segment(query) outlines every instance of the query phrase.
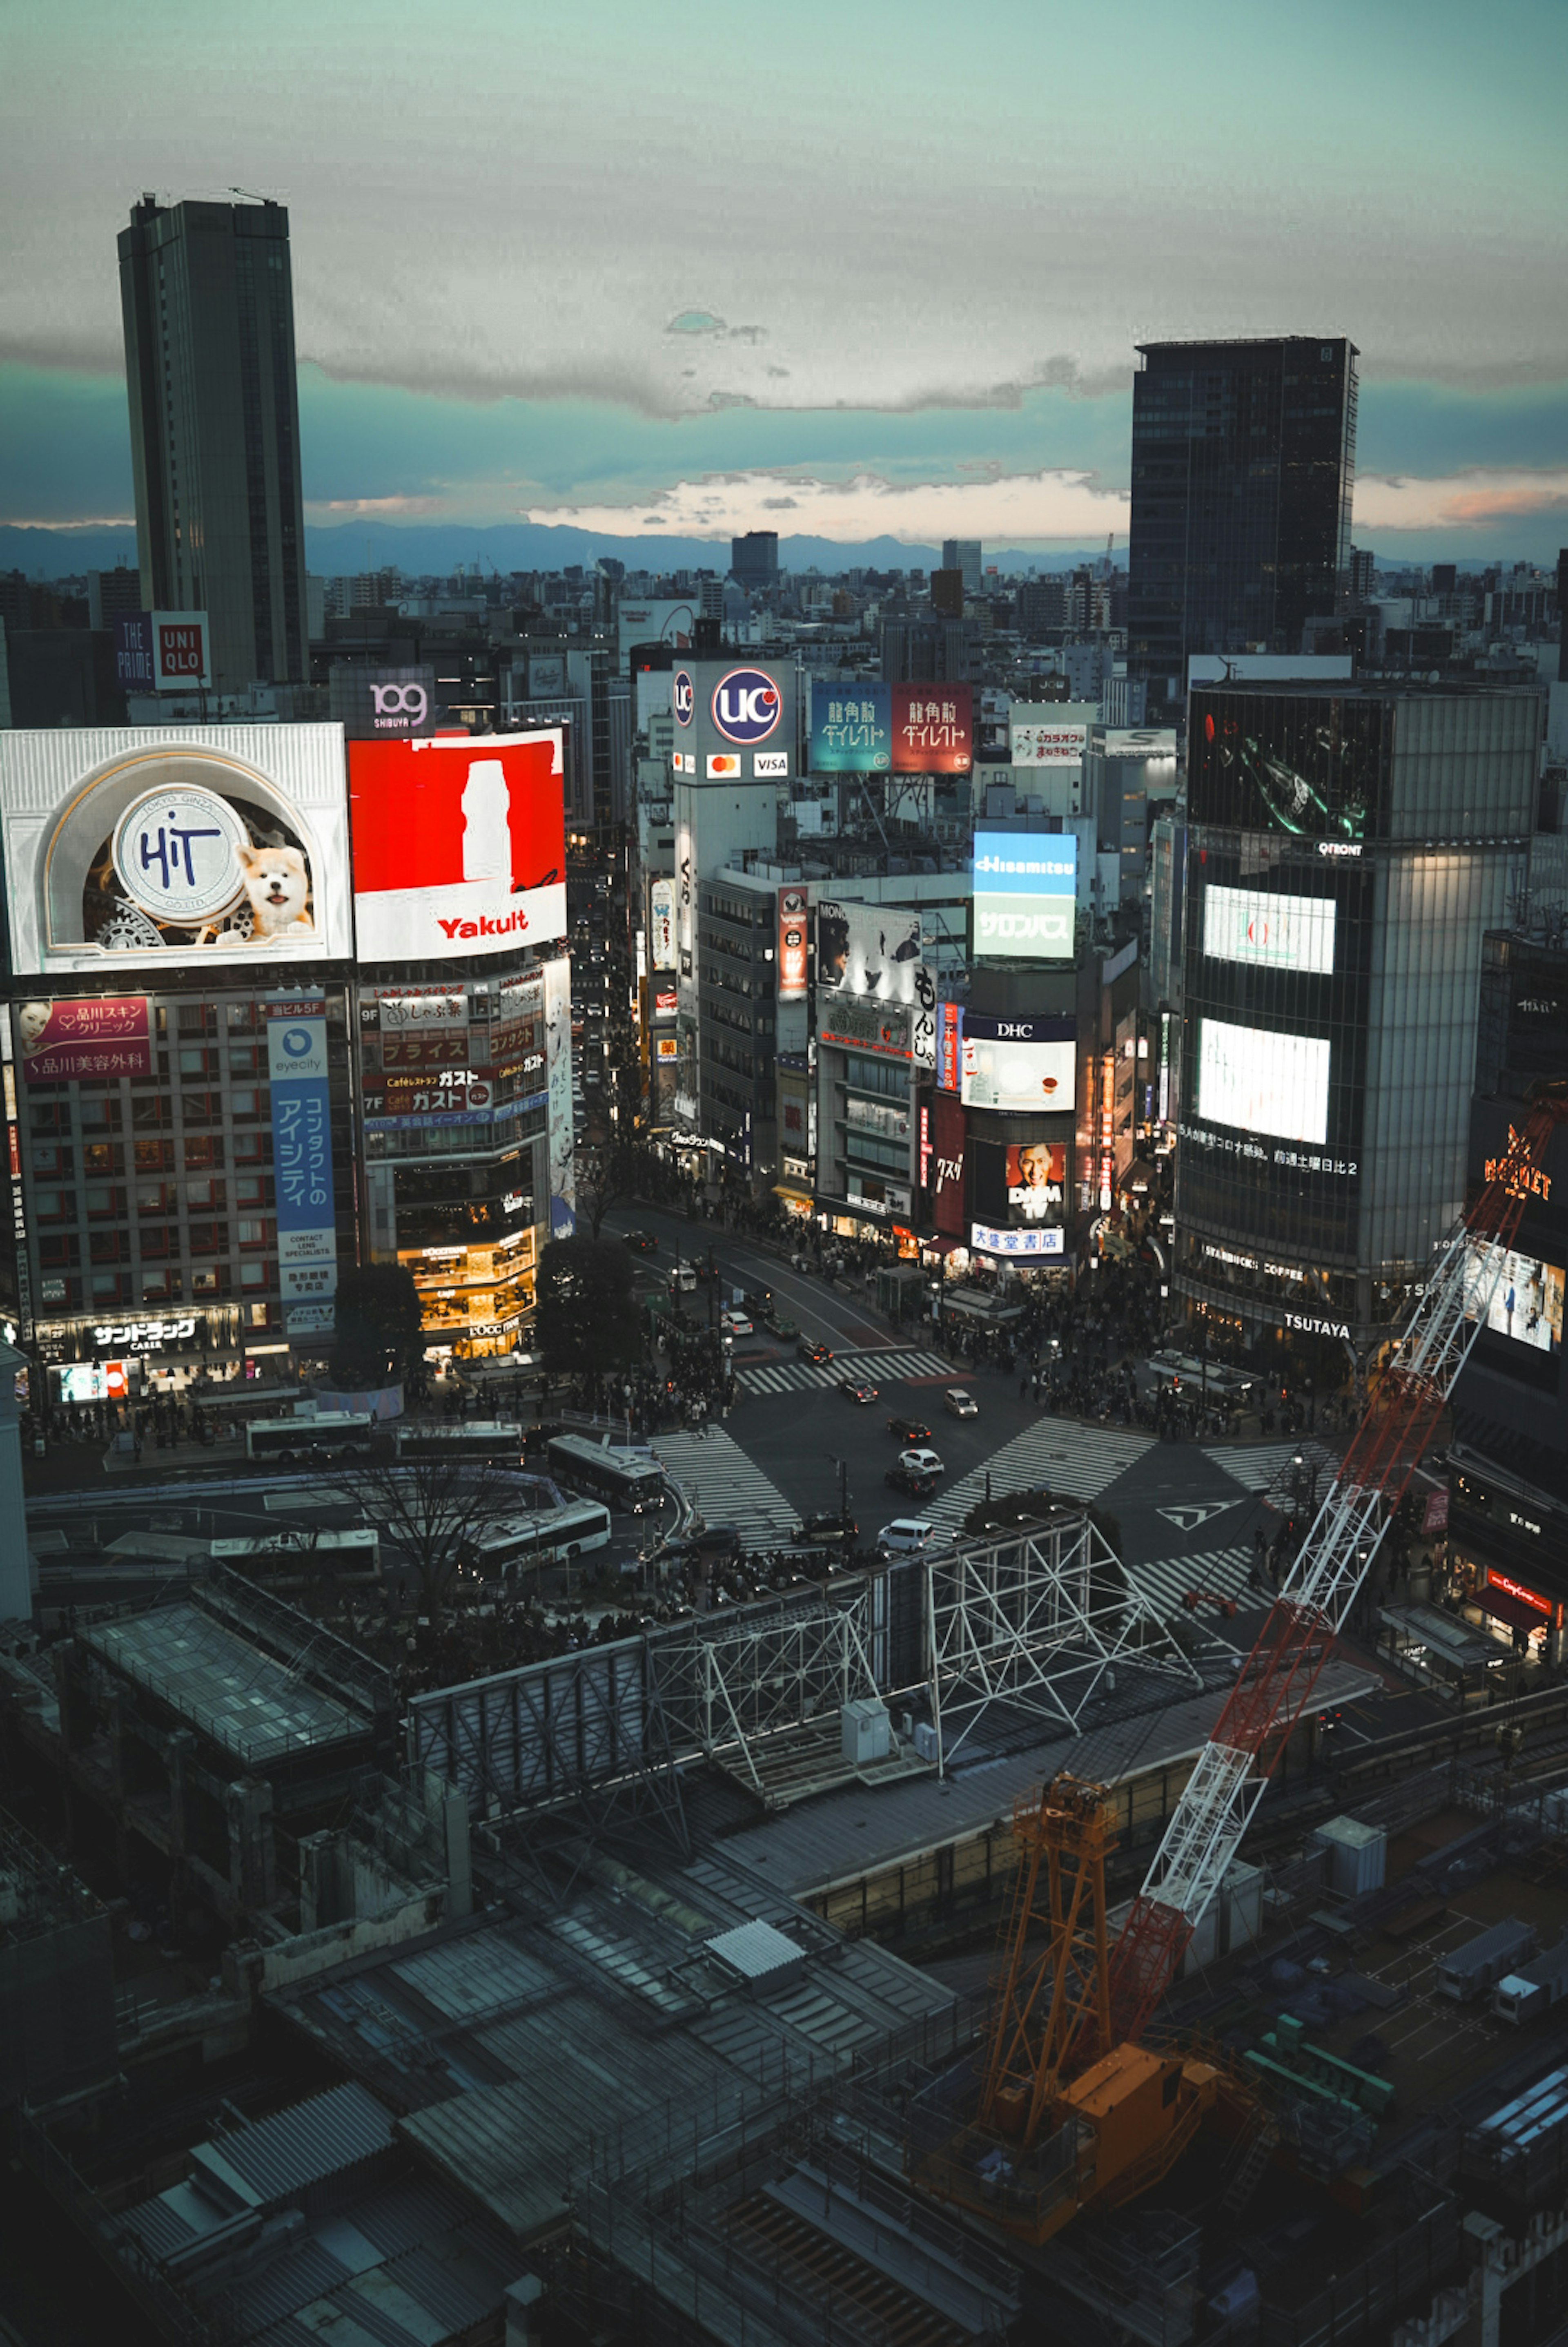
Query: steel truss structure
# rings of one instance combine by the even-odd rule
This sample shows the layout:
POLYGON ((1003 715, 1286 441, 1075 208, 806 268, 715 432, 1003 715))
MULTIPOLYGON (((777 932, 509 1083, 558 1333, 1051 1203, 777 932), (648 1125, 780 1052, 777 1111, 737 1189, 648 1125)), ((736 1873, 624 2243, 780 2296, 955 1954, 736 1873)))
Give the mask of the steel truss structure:
POLYGON ((936 1764, 944 1769, 996 1706, 1044 1735, 1080 1730, 1090 1704, 1112 1691, 1124 1666, 1171 1699, 1203 1686, 1203 1678, 1135 1591, 1085 1512, 1063 1508, 1044 1522, 934 1555, 897 1559, 877 1573, 771 1603, 688 1621, 412 1697, 406 1720, 407 1760, 463 1786, 477 1823, 529 1821, 529 1831, 604 1830, 651 1821, 687 1846, 679 1778, 685 1762, 710 1758, 769 1801, 768 1753, 788 1732, 831 1726, 834 1758, 822 1768, 823 1782, 838 1776, 837 1714, 856 1698, 924 1697, 936 1733, 936 1764))
POLYGON ((784 1730, 837 1712, 846 1703, 879 1693, 864 1637, 864 1593, 852 1604, 818 1604, 783 1608, 750 1609, 697 1636, 650 1645, 658 1705, 685 1744, 737 1768, 766 1798, 755 1747, 784 1730))
POLYGON ((1468 1215, 1450 1233, 1278 1598, 1192 1773, 1116 1946, 1113 1962, 1111 2044, 1137 2040, 1242 1842, 1286 1740, 1308 1705, 1318 1677, 1487 1316, 1527 1199, 1538 1192, 1552 1136, 1568 1115, 1568 1084, 1542 1088, 1522 1132, 1511 1132, 1508 1150, 1468 1215))
POLYGON ((1044 1728, 1078 1732, 1089 1705, 1115 1688, 1117 1669, 1133 1666, 1169 1675, 1172 1696, 1202 1689, 1203 1678, 1127 1579, 1115 1554, 1086 1513, 1073 1512, 1037 1527, 933 1558, 926 1564, 927 1642, 926 1670, 940 1768, 944 1769, 996 1705, 1034 1716, 1044 1728))

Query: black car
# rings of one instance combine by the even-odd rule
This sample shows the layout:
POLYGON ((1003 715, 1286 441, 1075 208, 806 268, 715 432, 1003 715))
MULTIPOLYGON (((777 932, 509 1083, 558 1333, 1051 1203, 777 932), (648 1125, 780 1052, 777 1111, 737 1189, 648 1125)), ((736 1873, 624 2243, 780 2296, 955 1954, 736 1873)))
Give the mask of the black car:
POLYGON ((932 1431, 930 1426, 913 1418, 894 1415, 887 1420, 888 1430, 907 1443, 928 1443, 932 1438, 932 1431))
POLYGON ((792 1537, 796 1544, 850 1543, 858 1538, 858 1522, 833 1511, 811 1514, 797 1528, 792 1537))
POLYGON ((659 1243, 656 1235, 641 1230, 631 1230, 623 1234, 623 1242, 632 1252, 643 1254, 657 1251, 659 1243))
POLYGON ((742 1302, 747 1312, 755 1317, 761 1318, 767 1314, 772 1302, 772 1290, 766 1286, 746 1289, 743 1293, 742 1302))
POLYGON ((733 1557, 740 1553, 743 1545, 738 1530, 731 1526, 709 1526, 668 1543, 663 1553, 667 1558, 687 1561, 717 1557, 733 1557))
POLYGON ((936 1476, 896 1463, 886 1471, 884 1480, 889 1486, 917 1498, 928 1497, 938 1489, 940 1479, 936 1476))

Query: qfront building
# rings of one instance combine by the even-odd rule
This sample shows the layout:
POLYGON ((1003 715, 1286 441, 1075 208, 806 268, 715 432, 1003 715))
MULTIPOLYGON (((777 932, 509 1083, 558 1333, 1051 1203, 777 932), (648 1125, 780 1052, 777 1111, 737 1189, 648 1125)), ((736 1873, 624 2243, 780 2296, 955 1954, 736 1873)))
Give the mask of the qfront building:
POLYGON ((1255 1337, 1266 1328, 1338 1340, 1364 1367, 1424 1280, 1432 1248, 1463 1206, 1482 941, 1525 881, 1536 810, 1542 699, 1532 689, 1247 688, 1195 690, 1190 701, 1185 1017, 1176 1197, 1176 1289, 1196 1307, 1255 1337))
POLYGON ((381 1259, 411 1265, 433 1340, 464 1353, 510 1349, 532 1310, 534 1266, 552 1215, 571 1219, 571 1099, 560 733, 347 744, 337 725, 56 731, 0 735, 0 829, 7 926, 3 1056, 12 1213, 0 1280, 22 1346, 58 1373, 53 1389, 72 1399, 127 1392, 155 1369, 162 1381, 234 1380, 321 1362, 330 1350, 339 1266, 381 1259))

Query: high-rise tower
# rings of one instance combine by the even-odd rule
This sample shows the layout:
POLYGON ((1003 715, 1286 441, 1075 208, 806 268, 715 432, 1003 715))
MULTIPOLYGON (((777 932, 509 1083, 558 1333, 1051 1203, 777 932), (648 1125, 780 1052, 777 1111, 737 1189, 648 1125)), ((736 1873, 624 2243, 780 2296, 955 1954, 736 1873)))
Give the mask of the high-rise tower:
POLYGON ((1347 339, 1294 338, 1140 346, 1144 364, 1134 381, 1128 612, 1128 673, 1148 680, 1150 713, 1176 714, 1184 701, 1188 653, 1301 653, 1307 622, 1340 614, 1346 606, 1357 415, 1357 349, 1347 339))
POLYGON ((307 604, 288 213, 277 203, 181 202, 168 208, 144 195, 118 244, 143 609, 208 610, 214 688, 239 691, 253 682, 304 682, 308 677, 307 604))

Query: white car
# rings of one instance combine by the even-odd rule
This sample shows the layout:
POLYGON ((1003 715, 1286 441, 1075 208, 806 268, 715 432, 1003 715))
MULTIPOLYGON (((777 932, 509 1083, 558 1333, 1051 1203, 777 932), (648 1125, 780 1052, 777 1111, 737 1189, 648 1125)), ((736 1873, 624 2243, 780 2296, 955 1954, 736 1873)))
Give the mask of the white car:
POLYGON ((937 1527, 927 1519, 898 1518, 882 1527, 878 1535, 878 1547, 888 1553, 918 1553, 937 1537, 937 1527))
POLYGON ((904 1450, 900 1455, 900 1465, 921 1475, 939 1475, 945 1471, 942 1460, 933 1449, 916 1447, 904 1450))
POLYGON ((753 1335, 753 1323, 744 1312, 731 1309, 721 1313, 721 1326, 733 1337, 753 1335))
POLYGON ((978 1405, 971 1394, 964 1389, 953 1388, 945 1390, 943 1399, 946 1410, 954 1417, 964 1418, 978 1417, 978 1405))

